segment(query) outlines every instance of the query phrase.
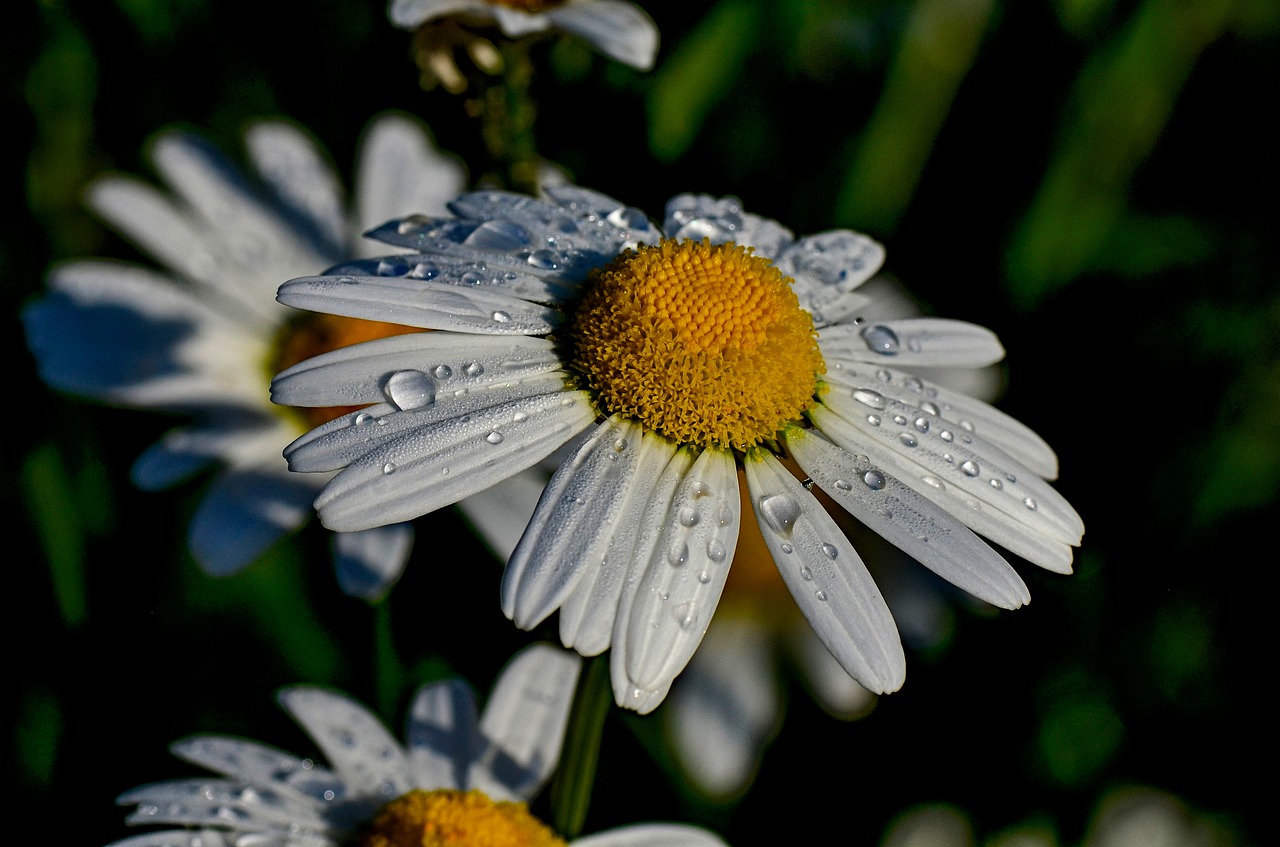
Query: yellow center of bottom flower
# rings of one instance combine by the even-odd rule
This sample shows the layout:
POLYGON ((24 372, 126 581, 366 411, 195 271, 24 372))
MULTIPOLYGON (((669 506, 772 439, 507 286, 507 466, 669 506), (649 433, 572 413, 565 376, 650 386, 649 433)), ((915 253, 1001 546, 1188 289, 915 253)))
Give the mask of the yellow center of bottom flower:
MULTIPOLYGON (((300 313, 300 317, 286 325, 277 340, 271 373, 278 373, 291 366, 314 356, 354 344, 379 338, 422 331, 418 328, 383 322, 366 320, 322 313, 300 313)), ((306 408, 288 407, 305 418, 308 428, 318 426, 359 407, 338 407, 306 408)))
POLYGON ((480 791, 432 790, 414 790, 385 805, 357 841, 358 847, 566 847, 566 842, 555 836, 547 826, 529 813, 525 804, 514 802, 494 802, 480 791))
POLYGON ((648 428, 680 443, 745 449, 773 437, 786 422, 796 420, 813 402, 817 376, 825 370, 810 315, 801 308, 791 281, 768 260, 739 245, 665 239, 656 245, 626 250, 606 266, 594 272, 565 332, 573 364, 595 395, 603 413, 629 415, 648 428))

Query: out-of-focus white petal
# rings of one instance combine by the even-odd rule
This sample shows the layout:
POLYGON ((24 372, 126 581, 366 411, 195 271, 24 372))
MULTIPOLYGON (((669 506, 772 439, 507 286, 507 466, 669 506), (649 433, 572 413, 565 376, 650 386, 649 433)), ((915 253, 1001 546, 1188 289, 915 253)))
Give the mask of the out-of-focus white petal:
POLYGON ((791 652, 800 668, 803 679, 814 698, 823 709, 837 717, 844 719, 856 718, 868 712, 876 703, 877 697, 851 677, 819 639, 811 627, 797 624, 791 631, 787 640, 791 652))
POLYGON ((243 784, 259 787, 269 787, 270 791, 279 793, 292 802, 308 806, 314 809, 322 808, 325 802, 321 796, 302 790, 293 783, 299 780, 307 780, 318 769, 314 763, 266 745, 238 738, 213 735, 196 735, 171 744, 171 752, 178 758, 232 778, 243 784))
MULTIPOLYGON (((441 152, 432 142, 427 128, 415 118, 402 113, 382 113, 371 120, 362 138, 357 159, 355 187, 357 191, 354 226, 358 234, 389 220, 411 214, 444 214, 448 200, 464 189, 466 180, 465 169, 456 157, 441 152)), ((368 257, 386 251, 371 241, 360 241, 360 252, 368 257)))
POLYGON ((138 808, 125 819, 128 824, 183 824, 191 826, 221 826, 233 818, 243 830, 273 832, 278 835, 288 835, 293 827, 298 831, 324 829, 326 821, 321 811, 308 801, 290 793, 278 793, 275 789, 263 786, 249 791, 238 781, 203 778, 174 780, 139 787, 118 797, 119 804, 138 804, 138 808))
POLYGON ((816 633, 849 674, 874 693, 885 693, 897 690, 905 679, 905 657, 894 621, 878 589, 862 561, 839 527, 812 495, 766 450, 754 448, 744 457, 750 497, 763 536, 789 590, 816 633))
POLYGON ((700 647, 672 688, 664 715, 674 755, 697 787, 714 797, 725 798, 737 794, 750 783, 764 746, 780 722, 781 704, 776 679, 771 634, 753 618, 726 615, 722 612, 714 618, 700 647))
POLYGON ((479 732, 478 715, 474 694, 470 686, 460 679, 448 679, 422 686, 415 695, 406 723, 406 744, 415 787, 427 789, 442 788, 469 789, 469 775, 472 764, 479 756, 484 744, 479 732))
POLYGON ((945 579, 982 600, 1007 609, 1017 608, 1031 600, 1028 588, 1012 567, 998 554, 949 513, 868 462, 837 447, 821 435, 794 427, 786 433, 786 443, 800 466, 824 492, 873 531, 945 579))
POLYGON ((670 824, 640 824, 610 830, 574 840, 569 847, 727 847, 723 841, 709 831, 686 825, 670 824))
POLYGON ((280 538, 303 524, 310 516, 309 502, 316 495, 314 482, 290 473, 283 467, 242 466, 224 470, 213 479, 193 515, 188 534, 190 551, 203 569, 212 575, 225 576, 243 569, 280 538))
POLYGON ((413 788, 409 765, 403 749, 375 716, 359 703, 341 694, 317 687, 300 686, 282 689, 278 695, 279 702, 316 743, 334 770, 354 792, 387 801, 413 788))
POLYGON ((412 548, 414 535, 411 523, 402 523, 360 531, 334 533, 332 540, 335 571, 339 585, 347 595, 373 601, 384 597, 401 575, 412 548))
POLYGON ((468 12, 483 15, 490 9, 490 4, 481 0, 392 0, 388 10, 389 19, 394 26, 406 29, 414 29, 422 24, 440 17, 461 12, 468 12))
POLYGON ((650 70, 653 66, 658 47, 659 33, 654 21, 636 4, 622 0, 592 0, 591 2, 569 3, 548 9, 545 15, 560 28, 584 38, 602 53, 618 61, 643 71, 650 70))
POLYGON ((343 256, 350 238, 347 226, 343 187, 332 165, 313 136, 307 131, 291 122, 280 120, 262 120, 251 125, 245 133, 246 148, 257 173, 272 190, 296 226, 319 240, 326 254, 335 257, 343 256))
POLYGON ((486 705, 480 721, 480 733, 488 745, 472 768, 469 783, 496 800, 529 801, 548 779, 558 762, 582 660, 575 654, 548 644, 535 644, 519 652, 503 670, 486 705))
MULTIPOLYGON (((225 838, 223 833, 214 829, 205 829, 189 830, 168 830, 158 831, 114 841, 105 847, 232 847, 231 842, 225 838)), ((275 847, 273 843, 268 842, 268 847, 275 847)))
POLYGON ((536 464, 595 420, 595 413, 586 392, 563 392, 550 395, 541 395, 445 421, 418 432, 408 432, 361 457, 337 475, 314 502, 322 521, 329 529, 348 531, 408 520, 456 502, 536 464))

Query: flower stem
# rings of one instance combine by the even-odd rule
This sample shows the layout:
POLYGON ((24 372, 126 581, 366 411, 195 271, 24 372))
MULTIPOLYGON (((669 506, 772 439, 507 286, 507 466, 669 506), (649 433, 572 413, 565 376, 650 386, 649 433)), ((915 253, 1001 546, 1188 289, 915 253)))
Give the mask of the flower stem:
POLYGON ((585 822, 595 776, 605 719, 612 701, 607 655, 600 655, 589 660, 580 677, 569 719, 561 762, 551 786, 550 795, 554 828, 566 839, 573 839, 580 833, 585 822))

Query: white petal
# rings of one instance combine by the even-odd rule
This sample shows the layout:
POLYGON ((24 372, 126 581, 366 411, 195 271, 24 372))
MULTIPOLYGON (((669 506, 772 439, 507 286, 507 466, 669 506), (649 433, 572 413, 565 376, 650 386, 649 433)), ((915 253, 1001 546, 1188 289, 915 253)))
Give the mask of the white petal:
POLYGON ((946 388, 913 374, 882 366, 870 368, 853 360, 826 354, 827 373, 821 378, 826 382, 880 394, 913 409, 913 419, 922 412, 930 426, 950 429, 953 435, 979 432, 982 437, 1025 465, 1039 476, 1051 480, 1057 477, 1058 463, 1056 454, 1040 436, 1024 424, 989 404, 959 391, 946 388))
POLYGON ((168 431, 136 459, 130 470, 131 481, 142 490, 157 491, 182 482, 215 463, 228 447, 225 439, 237 437, 240 433, 234 428, 179 427, 168 431))
POLYGON ((528 801, 538 792, 558 763, 581 664, 578 655, 547 644, 535 644, 519 652, 503 670, 491 693, 480 722, 480 732, 490 745, 471 771, 471 784, 498 800, 528 801))
POLYGON ((555 611, 583 577, 597 583, 605 571, 602 605, 611 620, 622 578, 632 559, 634 541, 648 492, 647 475, 655 478, 671 452, 644 439, 639 424, 615 417, 596 429, 571 460, 564 463, 549 480, 504 573, 501 592, 503 612, 523 629, 531 629, 555 611))
POLYGON ((471 764, 479 755, 484 743, 479 732, 477 706, 472 688, 460 679, 448 679, 422 686, 416 694, 407 719, 406 739, 414 786, 429 790, 439 788, 467 789, 471 764))
POLYGON ((775 263, 782 272, 794 280, 794 288, 802 306, 812 314, 816 324, 821 325, 844 318, 870 302, 868 298, 853 292, 875 273, 883 262, 885 254, 883 246, 871 238, 851 230, 833 230, 802 238, 786 246, 776 258, 775 263))
MULTIPOLYGON (((552 304, 573 298, 581 286, 579 282, 567 282, 526 265, 514 268, 505 263, 496 266, 475 255, 453 256, 438 253, 385 255, 385 246, 374 244, 375 252, 372 258, 353 259, 325 270, 325 276, 375 277, 382 280, 399 279, 399 285, 412 287, 426 279, 434 284, 486 290, 535 303, 552 304)), ((478 228, 472 234, 478 234, 490 231, 478 228)), ((485 250, 483 256, 492 256, 492 252, 485 250)), ((465 251, 476 254, 482 251, 465 251)))
POLYGON ((420 25, 434 19, 462 12, 466 12, 483 16, 490 11, 490 4, 481 0, 392 0, 388 12, 389 19, 393 25, 405 29, 415 29, 420 25))
POLYGON ((864 323, 845 323, 824 327, 819 334, 820 348, 824 353, 874 365, 891 364, 901 367, 931 366, 938 367, 983 367, 1001 361, 1006 354, 996 335, 987 328, 967 322, 936 318, 905 318, 864 323))
MULTIPOLYGON (((660 240, 662 234, 643 210, 626 205, 605 194, 568 183, 559 185, 546 186, 544 190, 548 198, 563 208, 601 223, 619 231, 624 245, 633 247, 639 244, 653 244, 660 240)), ((619 239, 619 234, 610 234, 604 241, 615 244, 619 239)))
POLYGON ((905 678, 905 657, 893 618, 870 574, 847 538, 814 497, 765 449, 754 449, 744 458, 750 496, 761 532, 790 591, 816 633, 849 674, 874 693, 897 691, 905 678))
POLYGON ((572 841, 569 847, 726 847, 725 842, 709 831, 687 825, 654 823, 627 826, 598 833, 572 841))
POLYGON ((193 556, 206 572, 218 576, 230 575, 246 567, 282 536, 297 529, 311 516, 308 504, 315 494, 315 482, 273 466, 229 468, 216 475, 196 509, 189 527, 188 541, 193 556))
POLYGON ((643 10, 633 3, 620 0, 594 0, 594 2, 572 3, 550 9, 546 14, 559 27, 584 38, 605 55, 638 69, 647 71, 653 67, 658 47, 659 33, 656 24, 643 10))
POLYGON ((328 255, 339 256, 347 252, 348 237, 343 187, 331 163, 314 137, 305 129, 284 120, 263 120, 253 124, 245 133, 246 149, 259 176, 270 186, 281 203, 296 215, 299 227, 310 227, 328 255))
POLYGON ((1015 570, 999 555, 948 512, 868 462, 835 446, 820 434, 794 428, 786 433, 786 444, 805 473, 836 502, 866 526, 946 580, 988 603, 1007 609, 1017 608, 1031 600, 1028 589, 1015 570))
POLYGON ((181 824, 193 826, 232 826, 241 832, 270 831, 285 834, 293 827, 323 832, 328 826, 322 809, 289 793, 281 793, 269 786, 246 786, 239 781, 205 778, 197 778, 156 783, 135 788, 116 799, 119 804, 140 804, 127 818, 126 823, 181 824))
MULTIPOLYGON (((925 481, 925 477, 942 482, 930 469, 910 461, 895 449, 876 451, 872 457, 877 465, 901 481, 908 483, 919 493, 932 500, 977 533, 1038 566, 1060 573, 1071 573, 1072 549, 1070 545, 1022 521, 1015 520, 995 509, 985 508, 979 500, 945 483, 942 488, 925 481), (913 480, 920 480, 918 488, 913 480)), ((808 413, 816 428, 842 448, 856 454, 870 454, 876 443, 867 438, 859 427, 820 404, 808 413)))
POLYGON ((732 452, 711 447, 702 451, 668 501, 651 501, 644 520, 662 531, 632 595, 628 596, 627 637, 620 642, 615 628, 615 647, 624 663, 629 682, 642 689, 653 690, 668 686, 686 665, 701 642, 718 603, 736 546, 741 518, 737 472, 732 452))
POLYGON ((540 466, 535 466, 509 478, 501 485, 488 488, 458 502, 457 507, 476 533, 500 562, 507 562, 524 533, 549 478, 548 473, 540 466))
POLYGON ((1083 522, 1067 501, 1045 481, 994 444, 967 428, 950 429, 917 407, 867 389, 846 390, 836 387, 822 394, 821 404, 852 424, 863 436, 859 447, 840 446, 870 455, 871 459, 928 497, 937 487, 932 481, 921 482, 926 475, 965 492, 969 497, 1059 541, 1077 545, 1083 532, 1083 522), (916 471, 904 474, 897 469, 905 462, 916 471))
POLYGON ((590 567, 590 557, 584 573, 560 607, 559 623, 561 642, 584 655, 598 655, 611 645, 625 580, 645 563, 638 549, 646 507, 659 485, 662 472, 675 457, 677 447, 668 440, 653 433, 645 433, 637 439, 628 439, 628 443, 639 451, 634 471, 629 472, 625 498, 610 515, 608 527, 602 526, 596 539, 605 546, 598 558, 599 567, 590 567))
POLYGON ((734 197, 716 198, 708 195, 682 194, 668 200, 663 228, 669 238, 701 240, 706 237, 714 244, 730 242, 743 246, 754 247, 758 254, 770 258, 777 257, 794 238, 791 231, 772 220, 743 212, 739 201, 734 197))
POLYGON ((361 457, 332 480, 314 503, 323 523, 330 529, 348 531, 408 520, 463 499, 537 463, 592 422, 596 416, 586 392, 563 392, 551 395, 541 395, 409 432, 361 457))
POLYGON ((321 688, 300 686, 282 689, 277 696, 281 704, 317 744, 330 764, 353 794, 391 799, 412 788, 409 766, 404 751, 379 720, 363 706, 348 697, 321 688))
POLYGON ((795 660, 799 666, 804 680, 813 697, 824 710, 842 719, 853 719, 868 713, 877 701, 876 696, 861 685, 847 673, 809 626, 796 626, 790 635, 789 641, 795 660))
POLYGON ((323 808, 324 802, 320 797, 304 792, 293 785, 290 781, 307 777, 315 768, 314 764, 270 746, 238 738, 212 735, 197 735, 182 740, 171 745, 171 751, 176 757, 258 788, 266 788, 291 798, 301 805, 317 809, 323 808))
POLYGON ((546 14, 538 13, 530 13, 525 11, 496 4, 491 4, 490 13, 497 22, 502 33, 510 38, 517 38, 531 33, 545 30, 550 28, 551 22, 546 14))
POLYGON ((370 276, 318 276, 292 279, 280 286, 277 298, 281 303, 297 308, 418 327, 467 333, 542 335, 550 332, 560 321, 560 312, 489 289, 468 288, 425 280, 370 276))
POLYGON ((673 686, 664 715, 674 754, 695 785, 703 792, 720 799, 738 793, 748 785, 758 766, 763 749, 781 719, 781 706, 769 632, 752 618, 727 616, 723 612, 714 618, 702 643, 678 681, 673 686))
POLYGON ((414 534, 411 524, 402 523, 355 532, 334 532, 332 540, 334 563, 339 585, 347 595, 373 601, 383 598, 401 575, 412 548, 414 534))
MULTIPOLYGON (((465 187, 465 169, 456 157, 442 153, 435 147, 425 126, 415 118, 399 113, 383 113, 371 120, 360 143, 355 184, 357 191, 355 223, 360 233, 394 218, 415 214, 444 214, 447 202, 465 187)), ((365 241, 361 253, 371 256, 382 251, 371 241, 365 241)))
POLYGON ((222 832, 212 829, 185 829, 156 831, 111 842, 105 847, 231 847, 231 843, 225 839, 222 832))

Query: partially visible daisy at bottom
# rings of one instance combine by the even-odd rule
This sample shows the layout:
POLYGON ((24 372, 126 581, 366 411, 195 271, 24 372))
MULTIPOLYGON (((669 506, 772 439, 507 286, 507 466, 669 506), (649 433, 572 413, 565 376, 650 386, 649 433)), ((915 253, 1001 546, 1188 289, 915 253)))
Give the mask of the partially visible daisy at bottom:
POLYGON ((422 515, 489 488, 567 447, 568 457, 553 475, 503 574, 501 608, 520 628, 534 628, 558 610, 561 641, 586 656, 609 650, 615 701, 644 714, 660 704, 704 637, 726 584, 743 520, 738 472, 743 471, 751 510, 784 583, 818 637, 845 672, 874 694, 897 690, 905 678, 905 655, 893 617, 861 558, 812 488, 941 577, 989 604, 1012 610, 1030 599, 1014 567, 975 533, 1046 569, 1068 574, 1084 523, 1047 481, 1057 475, 1057 455, 1030 429, 987 404, 919 377, 913 367, 986 367, 1005 353, 989 329, 942 319, 858 321, 858 287, 879 268, 884 249, 858 232, 833 231, 798 239, 777 222, 744 213, 735 200, 683 194, 670 200, 661 229, 639 211, 596 192, 567 184, 547 188, 545 199, 492 191, 465 193, 450 204, 451 217, 408 217, 371 235, 415 252, 391 260, 358 262, 283 284, 278 296, 285 305, 436 330, 363 343, 305 361, 277 375, 271 390, 275 402, 305 406, 375 404, 314 429, 285 450, 293 471, 337 473, 315 502, 322 522, 334 530, 356 530, 422 515))
MULTIPOLYGON (((279 702, 315 742, 329 766, 257 742, 225 736, 199 734, 172 745, 175 756, 220 775, 151 783, 123 794, 118 802, 135 807, 127 823, 176 826, 116 841, 110 847, 311 847, 347 845, 362 847, 427 847, 450 844, 489 847, 563 847, 566 843, 527 808, 557 766, 581 660, 577 656, 549 645, 536 644, 517 653, 498 678, 482 713, 478 715, 474 692, 464 681, 453 679, 423 686, 413 699, 406 722, 405 744, 401 746, 375 716, 347 696, 322 688, 296 687, 280 691, 279 702)), ((724 841, 706 830, 677 824, 651 823, 619 828, 567 842, 578 847, 723 847, 724 841)))
MULTIPOLYGON (((48 292, 28 305, 21 316, 44 381, 57 388, 116 405, 188 416, 190 421, 168 432, 134 463, 132 480, 146 491, 169 488, 212 466, 219 466, 193 515, 188 544, 195 559, 209 574, 224 575, 239 571, 312 515, 309 504, 325 480, 289 474, 279 451, 307 427, 345 410, 312 410, 304 417, 269 403, 267 385, 271 374, 286 364, 335 346, 407 330, 401 326, 320 315, 306 317, 274 302, 281 276, 319 272, 335 263, 371 253, 360 233, 393 217, 426 208, 439 210, 465 183, 459 162, 435 149, 422 123, 403 115, 383 114, 369 122, 361 142, 354 197, 348 203, 336 172, 309 132, 278 118, 255 122, 245 135, 251 173, 244 172, 204 138, 185 130, 167 129, 154 136, 147 152, 167 186, 160 188, 131 175, 108 174, 95 179, 86 192, 89 207, 166 269, 161 271, 130 262, 93 258, 59 263, 48 272, 48 292)), ((350 594, 371 599, 382 596, 399 575, 412 545, 411 527, 403 524, 334 536, 335 564, 341 586, 350 594)))

